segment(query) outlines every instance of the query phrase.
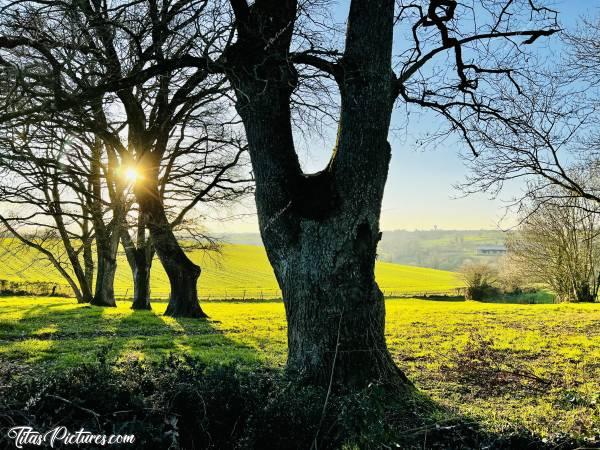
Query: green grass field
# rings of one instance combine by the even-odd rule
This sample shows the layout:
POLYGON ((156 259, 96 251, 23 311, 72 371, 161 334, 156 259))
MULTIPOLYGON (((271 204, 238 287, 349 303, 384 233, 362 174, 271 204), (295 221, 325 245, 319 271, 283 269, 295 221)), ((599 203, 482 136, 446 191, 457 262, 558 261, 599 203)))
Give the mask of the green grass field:
MULTIPOLYGON (((563 432, 584 436, 600 435, 600 304, 562 304, 526 305, 405 299, 387 300, 387 333, 389 347, 397 363, 425 394, 458 414, 470 417, 492 430, 503 431, 507 425, 520 426, 545 436, 563 432)), ((86 362, 94 363, 101 352, 112 361, 138 358, 155 359, 170 353, 194 355, 210 364, 233 363, 249 367, 265 366, 279 368, 284 364, 286 352, 286 327, 281 302, 205 302, 203 307, 212 319, 208 321, 162 317, 165 303, 155 304, 152 312, 134 312, 122 301, 117 308, 104 309, 74 304, 73 300, 18 297, 0 298, 0 360, 6 363, 0 366, 29 368, 35 372, 61 370, 86 362)))
MULTIPOLYGON (((280 292, 263 248, 259 246, 224 244, 222 254, 209 254, 198 251, 190 252, 190 258, 200 265, 203 270, 199 283, 199 291, 201 298, 273 298, 280 297, 280 292)), ((414 295, 450 291, 462 286, 461 280, 451 272, 379 262, 376 267, 376 276, 381 288, 387 296, 410 294, 414 295)), ((33 250, 14 247, 14 242, 8 239, 0 240, 0 256, 3 262, 0 266, 0 279, 22 283, 35 282, 54 282, 60 284, 66 284, 53 267, 40 258, 39 254, 33 250)), ((121 254, 118 260, 118 270, 115 283, 115 292, 118 297, 132 297, 131 273, 125 257, 121 254)), ((169 294, 169 286, 167 277, 159 261, 155 259, 152 270, 151 290, 153 298, 167 298, 169 294)))

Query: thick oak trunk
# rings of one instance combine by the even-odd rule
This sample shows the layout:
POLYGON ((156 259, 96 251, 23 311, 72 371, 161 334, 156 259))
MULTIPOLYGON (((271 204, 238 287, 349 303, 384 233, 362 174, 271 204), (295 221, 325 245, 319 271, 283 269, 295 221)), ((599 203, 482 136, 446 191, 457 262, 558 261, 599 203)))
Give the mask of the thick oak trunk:
POLYGON ((275 270, 283 291, 288 327, 288 351, 287 370, 314 384, 327 386, 330 382, 347 387, 362 387, 371 382, 384 382, 405 381, 404 377, 394 364, 386 346, 384 331, 385 321, 385 306, 383 296, 374 279, 375 250, 378 238, 378 230, 367 223, 348 222, 344 228, 350 232, 340 232, 340 221, 334 221, 325 224, 306 222, 301 225, 304 231, 297 246, 290 249, 286 263, 276 265, 275 270))
POLYGON ((170 298, 164 315, 176 317, 207 318, 200 306, 197 291, 197 284, 201 271, 200 267, 193 263, 187 256, 179 244, 173 232, 166 216, 163 204, 161 200, 158 188, 158 173, 157 164, 144 173, 143 181, 136 187, 136 197, 152 240, 153 245, 170 282, 170 298))
POLYGON ((328 167, 317 174, 303 175, 294 146, 290 110, 291 95, 298 81, 297 72, 288 57, 297 4, 295 0, 276 2, 264 0, 245 7, 241 3, 236 9, 238 40, 223 57, 229 65, 230 81, 236 89, 238 111, 244 122, 256 184, 255 195, 261 235, 283 295, 288 325, 288 371, 310 382, 324 386, 361 387, 373 382, 402 383, 407 380, 393 362, 385 343, 385 304, 374 277, 377 244, 380 238, 379 219, 391 152, 387 138, 394 97, 391 59, 394 0, 352 0, 350 9, 345 52, 336 76, 342 101, 337 143, 328 167))

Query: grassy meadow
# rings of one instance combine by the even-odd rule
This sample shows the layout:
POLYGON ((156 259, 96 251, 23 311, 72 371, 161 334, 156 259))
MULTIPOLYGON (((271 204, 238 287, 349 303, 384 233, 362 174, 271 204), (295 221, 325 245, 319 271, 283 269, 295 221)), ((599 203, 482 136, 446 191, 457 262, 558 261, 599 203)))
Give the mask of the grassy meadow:
MULTIPOLYGON (((203 252, 198 250, 190 251, 189 257, 203 268, 199 284, 199 293, 202 299, 215 298, 233 298, 237 299, 260 298, 280 298, 281 294, 268 261, 263 246, 228 244, 223 246, 221 254, 203 252)), ((387 296, 410 294, 414 295, 451 291, 462 286, 462 282, 453 272, 378 262, 376 268, 376 276, 381 288, 387 296)), ((0 266, 0 280, 21 283, 42 282, 62 285, 66 284, 54 268, 34 250, 15 245, 15 241, 8 239, 0 240, 0 256, 3 262, 0 266)), ((125 255, 121 252, 118 259, 118 269, 115 282, 115 292, 118 297, 131 297, 133 293, 131 274, 125 255)), ((169 286, 167 277, 159 261, 155 258, 152 269, 151 282, 152 298, 167 298, 169 294, 169 286)), ((60 290, 68 293, 68 286, 60 290)))
MULTIPOLYGON (((522 427, 544 437, 564 433, 590 437, 600 435, 600 304, 543 304, 533 305, 404 299, 387 300, 387 340, 394 359, 421 391, 454 413, 467 417, 493 431, 502 431, 509 427, 522 427)), ((166 304, 156 303, 153 311, 133 311, 122 301, 117 308, 98 308, 75 304, 71 299, 20 297, 0 297, 0 359, 5 370, 53 372, 87 363, 94 364, 101 354, 110 361, 155 360, 169 354, 192 355, 212 365, 234 364, 241 368, 282 367, 286 356, 286 329, 283 306, 280 302, 205 302, 203 306, 211 320, 175 319, 161 316, 166 304)))

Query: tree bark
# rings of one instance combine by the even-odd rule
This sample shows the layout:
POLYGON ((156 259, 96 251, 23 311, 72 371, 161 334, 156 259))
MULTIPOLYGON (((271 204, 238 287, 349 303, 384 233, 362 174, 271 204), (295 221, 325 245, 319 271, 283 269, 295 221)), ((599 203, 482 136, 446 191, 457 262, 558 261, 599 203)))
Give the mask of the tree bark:
POLYGON ((151 310, 150 287, 150 278, 152 262, 154 254, 154 250, 151 241, 147 240, 145 236, 145 224, 141 223, 141 215, 138 225, 137 236, 138 234, 137 244, 134 243, 127 231, 123 230, 122 241, 123 245, 132 273, 134 281, 134 292, 132 305, 132 309, 137 310, 151 310))
POLYGON ((142 250, 136 250, 136 257, 137 260, 134 273, 134 294, 132 306, 132 309, 139 310, 151 310, 150 295, 151 294, 150 287, 150 277, 152 261, 151 257, 148 259, 145 252, 142 250))
POLYGON ((90 236, 92 234, 89 229, 89 223, 90 221, 88 217, 85 217, 83 221, 83 233, 84 237, 83 248, 83 257, 85 278, 87 283, 90 287, 94 285, 94 271, 93 248, 93 240, 90 236))
MULTIPOLYGON (((123 208, 119 184, 110 179, 106 179, 108 183, 113 185, 114 189, 119 193, 111 196, 113 215, 111 222, 107 225, 104 220, 102 204, 101 167, 102 144, 97 141, 92 147, 89 183, 91 187, 92 194, 89 208, 96 236, 97 271, 96 275, 95 292, 91 304, 97 306, 103 306, 116 307, 116 301, 114 295, 114 281, 117 265, 117 255, 120 236, 120 226, 123 208)), ((110 147, 105 147, 109 158, 110 166, 115 167, 110 147)))
POLYGON ((114 282, 117 266, 117 255, 119 239, 119 231, 114 229, 108 238, 97 231, 96 241, 97 245, 97 273, 94 297, 91 304, 97 306, 103 306, 116 307, 116 302, 114 292, 114 282))
POLYGON ((150 233, 153 245, 170 282, 170 296, 165 315, 175 317, 203 318, 207 317, 200 306, 197 293, 197 284, 201 271, 200 267, 193 263, 187 256, 179 244, 173 232, 165 212, 158 188, 158 160, 147 168, 135 187, 135 193, 143 219, 150 233))
POLYGON ((288 325, 288 350, 287 371, 307 381, 321 386, 363 387, 372 382, 403 383, 407 381, 390 356, 384 339, 385 309, 383 296, 375 281, 374 272, 377 245, 380 238, 379 219, 391 152, 387 137, 393 104, 393 73, 390 67, 394 0, 353 0, 350 9, 343 78, 339 80, 342 103, 337 145, 327 169, 315 174, 303 174, 295 151, 291 126, 290 97, 297 83, 297 75, 287 57, 297 5, 294 0, 275 2, 265 0, 235 11, 239 38, 224 56, 229 66, 230 80, 236 90, 238 111, 244 123, 256 184, 255 196, 261 234, 269 258, 282 291, 288 325))
POLYGON ((337 220, 328 225, 305 222, 301 225, 305 232, 299 246, 291 250, 286 262, 288 268, 279 264, 276 269, 284 297, 288 327, 288 351, 287 370, 317 385, 327 386, 332 380, 337 384, 347 387, 361 387, 373 381, 386 382, 405 379, 393 362, 387 349, 384 335, 385 317, 385 306, 383 296, 375 281, 373 273, 377 235, 367 224, 343 223, 337 220), (340 234, 334 223, 352 231, 348 234, 340 234))

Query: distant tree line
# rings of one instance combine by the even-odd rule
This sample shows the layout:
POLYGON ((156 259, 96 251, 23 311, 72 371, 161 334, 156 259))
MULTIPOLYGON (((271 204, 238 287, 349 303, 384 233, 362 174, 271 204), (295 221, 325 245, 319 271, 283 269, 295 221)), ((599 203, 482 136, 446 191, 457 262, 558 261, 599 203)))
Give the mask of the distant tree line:
POLYGON ((396 230, 384 232, 378 248, 380 260, 400 264, 414 265, 422 267, 429 267, 437 269, 455 271, 459 269, 465 262, 485 261, 495 264, 500 257, 479 254, 479 248, 488 245, 503 245, 508 234, 501 230, 439 230, 396 230))

